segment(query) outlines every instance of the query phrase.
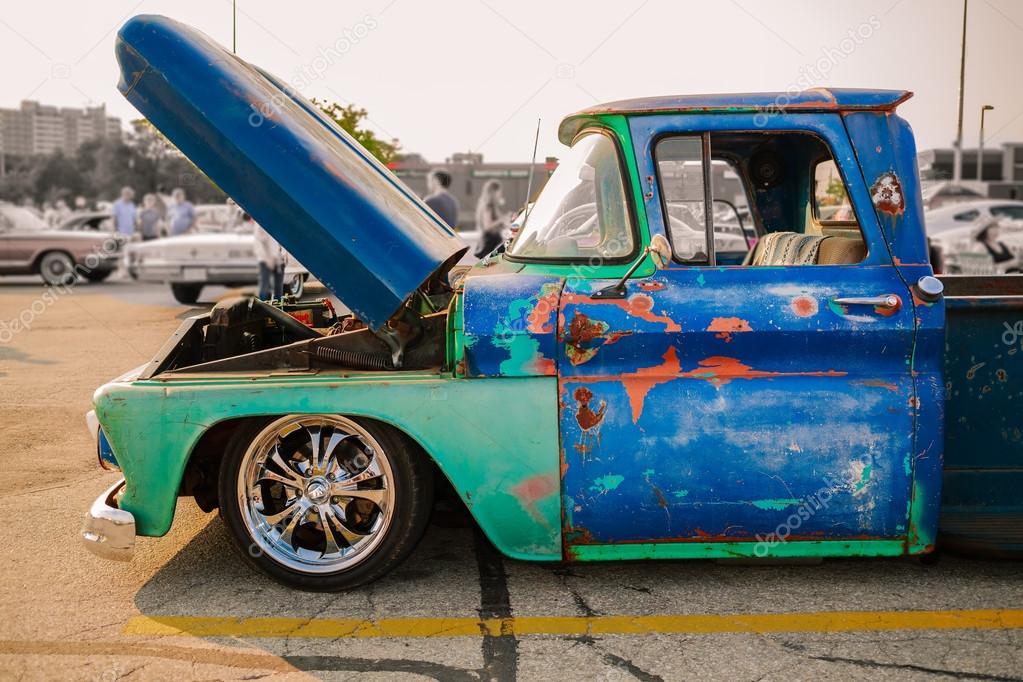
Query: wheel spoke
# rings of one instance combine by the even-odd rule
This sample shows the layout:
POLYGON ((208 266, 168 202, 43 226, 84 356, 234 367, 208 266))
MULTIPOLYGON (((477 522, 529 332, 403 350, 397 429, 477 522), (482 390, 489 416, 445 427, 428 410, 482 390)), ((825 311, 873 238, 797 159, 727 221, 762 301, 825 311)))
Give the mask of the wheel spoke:
POLYGON ((293 478, 289 478, 279 475, 268 469, 264 469, 260 477, 255 483, 258 484, 266 482, 275 482, 294 489, 301 489, 300 483, 293 478))
POLYGON ((302 484, 302 476, 285 462, 280 452, 280 447, 278 443, 274 447, 268 459, 279 467, 285 476, 292 479, 295 484, 302 484))
POLYGON ((335 521, 341 535, 350 546, 354 546, 357 542, 367 535, 355 530, 350 526, 347 517, 343 508, 331 506, 332 517, 335 521))
POLYGON ((320 516, 320 520, 323 526, 325 538, 325 546, 323 556, 337 554, 340 550, 331 527, 331 519, 340 526, 336 519, 329 503, 316 506, 320 516))
POLYGON ((370 501, 378 507, 382 507, 382 503, 386 498, 388 491, 384 489, 369 489, 343 488, 332 493, 335 497, 366 499, 370 501))
POLYGON ((382 476, 383 472, 375 455, 368 465, 362 471, 355 475, 336 482, 332 488, 332 492, 336 486, 339 490, 349 486, 353 486, 360 483, 382 476))
POLYGON ((311 468, 310 475, 317 475, 322 473, 319 467, 321 444, 322 446, 321 428, 318 426, 306 426, 305 429, 310 439, 311 453, 309 463, 311 468))
POLYGON ((292 506, 298 508, 298 512, 292 516, 285 529, 281 534, 280 541, 294 548, 293 537, 293 532, 309 510, 310 506, 303 500, 292 506))
POLYGON ((338 446, 343 442, 356 436, 335 429, 322 453, 322 462, 317 463, 316 473, 320 475, 325 475, 329 469, 331 460, 335 458, 335 452, 338 446))
POLYGON ((300 499, 293 502, 280 512, 271 515, 263 514, 266 522, 272 526, 276 525, 283 520, 288 518, 300 510, 303 505, 300 499))

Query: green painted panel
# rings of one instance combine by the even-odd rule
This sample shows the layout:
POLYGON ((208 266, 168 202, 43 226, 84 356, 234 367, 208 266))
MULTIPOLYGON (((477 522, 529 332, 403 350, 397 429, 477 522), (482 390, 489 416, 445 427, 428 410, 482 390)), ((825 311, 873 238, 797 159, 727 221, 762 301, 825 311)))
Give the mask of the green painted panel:
POLYGON ((181 478, 190 452, 204 431, 224 419, 265 415, 337 413, 374 418, 395 425, 417 440, 436 461, 494 545, 509 557, 536 560, 561 560, 561 541, 557 385, 555 377, 483 379, 454 379, 446 375, 395 372, 382 374, 275 376, 111 383, 99 389, 95 397, 97 414, 129 483, 120 506, 135 515, 139 535, 163 535, 170 528, 181 478))
POLYGON ((569 549, 574 559, 582 561, 631 560, 654 559, 696 559, 829 557, 870 556, 899 556, 907 553, 905 543, 901 540, 869 540, 865 541, 795 541, 780 543, 770 547, 757 542, 706 543, 694 542, 636 543, 610 545, 576 545, 569 549))

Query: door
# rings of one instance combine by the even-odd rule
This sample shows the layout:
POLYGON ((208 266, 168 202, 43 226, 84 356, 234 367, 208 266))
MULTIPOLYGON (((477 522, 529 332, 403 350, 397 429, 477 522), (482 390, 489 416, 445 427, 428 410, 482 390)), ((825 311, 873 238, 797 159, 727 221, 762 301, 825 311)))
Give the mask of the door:
POLYGON ((743 116, 656 116, 634 119, 631 127, 640 177, 651 179, 645 207, 651 232, 665 231, 674 245, 675 263, 649 277, 630 281, 624 299, 598 299, 591 294, 606 282, 569 280, 561 298, 560 374, 565 540, 569 554, 580 558, 901 552, 910 496, 914 396, 909 366, 913 345, 913 316, 909 293, 892 262, 861 177, 849 165, 853 156, 838 114, 782 117, 792 130, 765 132, 743 116), (726 161, 739 170, 739 185, 730 199, 747 201, 761 240, 759 265, 715 266, 715 245, 721 243, 712 206, 724 184, 710 160, 726 161), (796 232, 796 238, 764 239, 767 232, 796 232), (800 251, 815 245, 819 251, 803 265, 800 251))

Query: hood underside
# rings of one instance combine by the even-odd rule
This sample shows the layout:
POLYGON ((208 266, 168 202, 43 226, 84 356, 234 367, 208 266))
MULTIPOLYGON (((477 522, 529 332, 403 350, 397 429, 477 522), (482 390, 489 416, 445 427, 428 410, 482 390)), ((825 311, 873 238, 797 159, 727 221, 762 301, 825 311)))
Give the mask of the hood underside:
POLYGON ((373 329, 380 328, 418 287, 456 262, 467 247, 424 203, 354 140, 309 102, 271 76, 241 60, 200 32, 162 16, 138 16, 125 23, 118 35, 116 54, 121 70, 120 91, 157 128, 350 308, 354 314, 373 329))

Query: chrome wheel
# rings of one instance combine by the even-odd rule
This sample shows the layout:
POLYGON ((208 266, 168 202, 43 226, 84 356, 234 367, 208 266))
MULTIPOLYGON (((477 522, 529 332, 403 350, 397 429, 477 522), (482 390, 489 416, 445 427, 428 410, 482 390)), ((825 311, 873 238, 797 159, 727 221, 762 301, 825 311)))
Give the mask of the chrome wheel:
POLYGON ((394 498, 392 466, 384 450, 368 431, 351 420, 338 416, 288 416, 273 422, 259 433, 244 454, 237 479, 237 500, 242 520, 253 543, 249 553, 254 557, 262 553, 275 562, 300 573, 321 574, 346 570, 370 556, 385 536, 391 524, 394 508, 394 498))

